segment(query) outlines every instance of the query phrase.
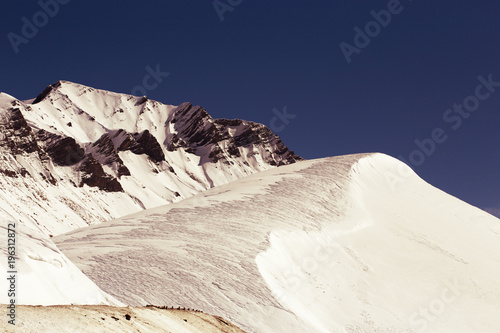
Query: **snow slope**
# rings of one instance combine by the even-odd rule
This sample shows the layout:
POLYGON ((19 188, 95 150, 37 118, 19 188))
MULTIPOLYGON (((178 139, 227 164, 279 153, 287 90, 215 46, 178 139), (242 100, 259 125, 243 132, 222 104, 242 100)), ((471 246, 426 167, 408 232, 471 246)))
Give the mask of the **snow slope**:
POLYGON ((149 304, 194 307, 226 318, 249 332, 496 332, 500 329, 500 278, 500 220, 427 184, 402 163, 382 153, 344 156, 303 162, 261 172, 209 190, 182 201, 68 233, 54 238, 56 244, 74 263, 102 289, 126 304, 135 305, 149 304))
MULTIPOLYGON (((117 300, 102 291, 86 276, 63 254, 59 251, 54 243, 44 235, 42 231, 33 223, 21 223, 8 212, 9 208, 0 208, 0 244, 7 244, 7 229, 9 225, 15 229, 16 239, 15 253, 16 259, 13 269, 7 266, 7 248, 2 246, 2 260, 0 264, 0 274, 4 277, 12 276, 7 271, 17 271, 16 278, 16 288, 15 292, 16 304, 44 304, 44 305, 77 303, 82 304, 107 304, 122 305, 117 300)), ((11 299, 6 297, 11 283, 5 278, 1 278, 0 287, 3 291, 0 298, 0 304, 8 304, 11 299)), ((26 222, 30 220, 26 216, 26 222)))

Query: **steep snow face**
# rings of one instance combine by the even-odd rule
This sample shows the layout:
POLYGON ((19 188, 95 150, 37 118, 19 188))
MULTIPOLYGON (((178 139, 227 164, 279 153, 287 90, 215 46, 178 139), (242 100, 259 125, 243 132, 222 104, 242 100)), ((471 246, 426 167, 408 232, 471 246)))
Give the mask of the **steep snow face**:
POLYGON ((30 218, 25 217, 24 223, 20 223, 8 213, 9 207, 2 204, 0 211, 0 242, 7 245, 7 228, 15 231, 15 262, 13 267, 8 267, 7 262, 8 254, 7 247, 2 246, 2 260, 0 264, 0 274, 5 277, 1 279, 0 287, 4 290, 0 297, 0 304, 9 304, 10 299, 7 294, 11 282, 5 278, 12 275, 7 271, 18 271, 15 278, 16 286, 14 291, 17 304, 51 305, 58 304, 105 304, 122 305, 115 298, 103 292, 70 261, 65 255, 60 252, 52 241, 48 239, 30 218))
POLYGON ((284 233, 275 231, 271 233, 271 247, 257 257, 257 263, 264 279, 284 306, 298 314, 319 332, 383 331, 438 332, 494 332, 500 328, 500 321, 494 314, 499 309, 500 283, 494 276, 500 260, 499 248, 500 220, 425 183, 404 164, 385 155, 373 155, 359 160, 351 170, 351 179, 347 196, 348 208, 345 216, 335 224, 326 224, 320 233, 284 233))
POLYGON ((495 332, 500 330, 499 309, 500 281, 496 278, 500 264, 500 220, 427 184, 401 162, 382 154, 365 154, 306 161, 262 172, 209 190, 177 203, 149 210, 56 237, 54 242, 77 266, 104 290, 126 304, 137 305, 151 304, 196 307, 206 312, 223 316, 250 332, 495 332))
POLYGON ((213 119, 203 108, 186 103, 176 106, 166 105, 146 98, 104 91, 65 81, 60 81, 48 87, 34 100, 22 102, 6 94, 0 93, 0 202, 13 208, 13 217, 21 222, 25 213, 40 226, 46 235, 55 235, 69 230, 177 201, 207 189, 277 165, 289 164, 302 159, 290 151, 266 126, 240 120, 213 119))

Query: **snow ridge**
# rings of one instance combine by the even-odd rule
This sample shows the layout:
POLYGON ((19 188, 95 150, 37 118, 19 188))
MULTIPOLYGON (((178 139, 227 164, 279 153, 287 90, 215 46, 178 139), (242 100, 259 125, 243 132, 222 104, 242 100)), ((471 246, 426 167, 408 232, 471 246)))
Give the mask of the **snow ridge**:
POLYGON ((384 154, 365 154, 306 161, 261 172, 209 190, 177 203, 141 212, 93 227, 81 229, 55 238, 57 246, 101 288, 126 304, 141 305, 148 303, 190 307, 196 306, 205 312, 223 316, 249 332, 417 332, 426 329, 430 332, 494 332, 500 328, 497 316, 500 282, 491 273, 500 263, 500 224, 498 219, 431 186, 410 170, 396 182, 391 181, 407 166, 384 154), (451 301, 435 311, 432 321, 426 319, 418 310, 441 302, 442 293, 451 301))

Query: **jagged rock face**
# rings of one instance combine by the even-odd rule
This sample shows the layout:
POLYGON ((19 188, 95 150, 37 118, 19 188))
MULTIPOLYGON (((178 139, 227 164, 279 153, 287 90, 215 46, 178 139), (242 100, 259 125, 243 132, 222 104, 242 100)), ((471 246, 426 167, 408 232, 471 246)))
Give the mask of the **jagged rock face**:
POLYGON ((80 186, 83 186, 83 184, 93 187, 97 187, 101 190, 109 192, 120 192, 124 190, 120 184, 117 179, 105 173, 101 165, 90 153, 83 162, 79 165, 78 170, 82 172, 80 186))
POLYGON ((145 154, 153 161, 158 163, 164 161, 165 161, 165 156, 160 145, 155 137, 147 130, 141 133, 130 134, 120 130, 115 137, 123 136, 123 140, 117 150, 124 151, 129 150, 135 154, 140 155, 145 154))
POLYGON ((124 164, 121 158, 119 157, 118 152, 114 145, 109 133, 107 133, 102 135, 100 139, 95 142, 91 145, 93 151, 92 153, 94 157, 100 160, 102 164, 107 165, 116 165, 117 173, 118 178, 131 175, 130 171, 124 164))
POLYGON ((39 94, 32 103, 32 104, 36 104, 43 100, 49 95, 52 90, 61 86, 61 82, 59 81, 55 83, 51 85, 50 85, 43 90, 42 93, 39 94))
MULTIPOLYGON (((0 145, 10 150, 12 153, 17 154, 39 152, 39 149, 35 140, 31 129, 28 125, 19 108, 13 107, 2 111, 1 113, 0 124, 1 137, 0 135, 0 145)), ((18 103, 12 103, 15 107, 18 103)))
POLYGON ((50 157, 54 163, 60 166, 69 166, 74 165, 83 160, 85 156, 85 152, 73 138, 69 137, 65 137, 52 133, 50 133, 44 130, 37 130, 37 137, 38 141, 45 151, 50 157))
POLYGON ((172 121, 175 125, 179 137, 183 139, 189 146, 194 148, 210 144, 214 144, 221 140, 220 131, 218 131, 212 119, 205 109, 199 106, 194 107, 189 103, 182 103, 175 111, 172 121))
POLYGON ((19 196, 13 189, 19 187, 32 194, 34 204, 27 208, 26 200, 16 197, 11 209, 21 216, 23 211, 30 210, 30 217, 37 221, 46 219, 46 231, 55 234, 72 228, 97 221, 101 221, 180 200, 206 189, 276 166, 293 163, 302 159, 288 149, 276 135, 264 125, 242 120, 213 119, 204 108, 186 103, 176 106, 166 105, 146 98, 108 92, 60 80, 49 86, 31 102, 23 102, 5 94, 0 94, 0 148, 4 156, 0 161, 0 197, 19 196), (65 214, 53 215, 47 213, 60 205, 65 214))
POLYGON ((235 119, 231 120, 225 119, 214 119, 201 107, 197 106, 193 106, 189 103, 185 103, 176 108, 172 122, 177 132, 167 149, 173 151, 178 147, 186 148, 191 152, 196 153, 200 147, 210 147, 210 153, 208 157, 214 162, 221 160, 227 164, 232 164, 226 153, 231 157, 237 158, 241 156, 240 147, 248 148, 250 145, 261 146, 274 145, 274 152, 267 157, 266 162, 272 165, 281 165, 290 164, 303 159, 297 155, 286 147, 278 136, 273 133, 269 128, 261 124, 235 119), (220 144, 224 142, 225 150, 220 144))

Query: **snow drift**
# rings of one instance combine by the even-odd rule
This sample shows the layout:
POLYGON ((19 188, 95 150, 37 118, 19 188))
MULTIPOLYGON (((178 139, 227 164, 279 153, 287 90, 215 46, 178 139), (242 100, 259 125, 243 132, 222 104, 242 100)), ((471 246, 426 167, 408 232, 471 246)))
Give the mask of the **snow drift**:
POLYGON ((500 220, 427 184, 401 162, 382 154, 362 154, 306 161, 261 172, 209 190, 182 201, 68 233, 54 238, 55 243, 75 264, 103 290, 126 304, 135 305, 149 304, 194 307, 226 318, 246 330, 254 332, 497 332, 500 328, 499 309, 500 281, 497 277, 500 265, 500 220))

